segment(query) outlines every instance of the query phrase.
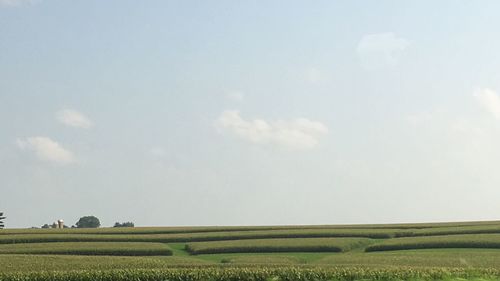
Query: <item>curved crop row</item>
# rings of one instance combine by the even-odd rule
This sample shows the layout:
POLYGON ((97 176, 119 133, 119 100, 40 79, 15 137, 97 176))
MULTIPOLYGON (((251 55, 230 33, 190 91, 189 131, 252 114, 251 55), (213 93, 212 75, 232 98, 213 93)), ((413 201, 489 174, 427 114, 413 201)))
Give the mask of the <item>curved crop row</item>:
POLYGON ((48 255, 52 254, 79 255, 99 255, 122 256, 168 256, 172 255, 172 250, 166 245, 161 243, 111 242, 64 242, 60 243, 40 243, 18 244, 8 244, 0 245, 0 254, 43 254, 48 255))
POLYGON ((230 253, 256 253, 279 252, 343 252, 370 244, 373 240, 366 238, 306 238, 302 239, 266 239, 246 240, 207 242, 190 243, 186 245, 186 250, 193 254, 207 254, 230 253))
POLYGON ((436 228, 424 229, 414 230, 411 236, 424 236, 445 235, 449 235, 472 234, 500 234, 500 225, 487 225, 486 226, 482 225, 477 226, 457 227, 448 227, 436 228))
POLYGON ((500 234, 479 234, 477 235, 460 235, 438 236, 408 237, 391 239, 369 246, 365 250, 366 252, 379 251, 404 250, 415 249, 451 248, 500 248, 500 234))
POLYGON ((35 234, 13 235, 0 235, 0 244, 25 243, 64 242, 159 242, 163 243, 186 242, 218 241, 223 240, 258 239, 285 238, 317 238, 340 237, 388 238, 396 236, 396 230, 386 230, 342 229, 318 229, 316 230, 302 229, 297 230, 254 231, 230 232, 196 233, 184 234, 152 234, 130 235, 111 235, 63 234, 47 234, 43 235, 35 234))

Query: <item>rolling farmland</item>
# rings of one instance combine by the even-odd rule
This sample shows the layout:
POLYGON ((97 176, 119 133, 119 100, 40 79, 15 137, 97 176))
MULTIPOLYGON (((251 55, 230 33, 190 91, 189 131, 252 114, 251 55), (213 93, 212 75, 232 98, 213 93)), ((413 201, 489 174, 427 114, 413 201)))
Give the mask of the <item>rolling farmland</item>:
POLYGON ((297 252, 344 252, 370 244, 373 240, 365 238, 298 238, 296 239, 262 239, 240 240, 232 241, 204 242, 190 243, 186 245, 186 250, 193 254, 208 254, 231 253, 250 253, 297 252))
POLYGON ((172 251, 166 244, 158 243, 144 243, 132 242, 128 243, 124 242, 56 242, 52 243, 36 243, 6 244, 0 245, 0 254, 25 254, 38 255, 49 254, 72 255, 87 255, 96 256, 100 255, 111 256, 167 256, 172 255, 172 251))
POLYGON ((274 277, 284 280, 294 280, 419 279, 426 280, 458 278, 500 278, 500 222, 484 222, 439 223, 425 224, 283 226, 231 227, 156 227, 77 229, 6 229, 0 231, 0 280, 92 280, 102 278, 109 280, 207 280, 267 280, 274 277))

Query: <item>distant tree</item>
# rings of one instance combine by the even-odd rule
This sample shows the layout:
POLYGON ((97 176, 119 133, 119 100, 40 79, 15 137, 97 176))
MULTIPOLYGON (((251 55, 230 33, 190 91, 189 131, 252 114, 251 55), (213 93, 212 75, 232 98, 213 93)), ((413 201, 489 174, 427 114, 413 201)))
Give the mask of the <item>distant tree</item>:
POLYGON ((122 223, 116 222, 114 225, 114 227, 134 227, 134 223, 132 222, 126 222, 122 223))
POLYGON ((41 228, 45 229, 50 228, 50 225, 46 224, 44 224, 41 228))
POLYGON ((94 216, 83 216, 85 217, 81 217, 77 223, 76 221, 76 227, 79 228, 97 228, 101 226, 100 222, 98 218, 94 216))
POLYGON ((3 212, 0 212, 0 229, 3 229, 4 227, 4 222, 3 222, 6 217, 3 216, 3 212))

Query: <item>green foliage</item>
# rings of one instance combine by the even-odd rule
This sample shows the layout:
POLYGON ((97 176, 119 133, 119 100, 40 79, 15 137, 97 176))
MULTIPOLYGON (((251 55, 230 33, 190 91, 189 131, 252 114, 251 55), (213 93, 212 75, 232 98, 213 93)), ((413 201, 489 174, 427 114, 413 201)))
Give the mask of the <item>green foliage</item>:
POLYGON ((116 222, 113 227, 134 227, 134 223, 132 222, 123 222, 125 223, 116 222))
POLYGON ((230 257, 225 257, 220 260, 221 263, 231 264, 262 265, 294 265, 304 263, 299 257, 291 256, 270 254, 266 255, 265 254, 253 255, 243 254, 245 255, 238 255, 230 257))
POLYGON ((98 218, 94 216, 84 216, 83 218, 82 216, 76 224, 77 228, 97 228, 101 226, 100 222, 98 218))
POLYGON ((228 254, 216 254, 178 257, 176 251, 173 256, 91 256, 51 255, 18 255, 0 254, 1 272, 48 271, 90 270, 129 269, 157 269, 182 266, 196 267, 202 264, 209 264, 220 263, 223 259, 228 264, 244 265, 248 266, 285 264, 294 265, 317 265, 323 267, 338 266, 345 266, 350 267, 355 266, 375 268, 393 267, 403 267, 417 270, 423 267, 466 268, 500 268, 500 251, 484 249, 436 249, 432 250, 396 251, 366 253, 355 251, 344 253, 262 253, 228 254))
POLYGON ((422 236, 445 235, 469 234, 491 234, 496 233, 500 234, 500 224, 493 225, 487 225, 465 226, 456 226, 435 228, 431 228, 421 229, 413 231, 412 236, 422 236))
POLYGON ((196 266, 206 264, 212 264, 214 263, 194 258, 187 257, 165 256, 99 256, 77 255, 22 255, 0 254, 0 272, 19 272, 52 271, 96 270, 135 269, 160 269, 165 267, 190 266, 196 266))
MULTIPOLYGON (((130 280, 144 281, 169 280, 218 280, 222 281, 251 280, 371 280, 438 280, 454 278, 500 278, 500 250, 500 234, 482 234, 480 233, 500 233, 500 222, 459 223, 328 226, 201 227, 133 227, 58 229, 7 229, 0 231, 0 281, 91 280, 111 281, 130 280), (453 247, 466 247, 479 249, 453 249, 453 247), (398 249, 415 249, 419 250, 391 251, 398 249), (198 255, 189 257, 189 252, 198 255), (429 250, 425 248, 442 248, 429 250)), ((78 227, 85 226, 79 220, 78 227)), ((127 223, 116 223, 121 226, 127 223)))
MULTIPOLYGON (((64 230, 51 230, 46 232, 51 233, 100 234, 180 234, 232 232, 240 233, 249 231, 268 232, 276 232, 283 233, 296 231, 300 233, 307 232, 321 232, 336 233, 339 235, 348 235, 350 234, 366 236, 377 236, 369 238, 388 238, 396 235, 396 233, 411 233, 406 229, 382 227, 372 229, 356 227, 351 228, 331 226, 253 226, 249 227, 245 226, 229 226, 227 227, 145 227, 123 228, 103 228, 85 229, 79 228, 73 229, 69 232, 64 230)), ((23 229, 7 229, 4 234, 39 234, 44 232, 39 230, 23 229)))
POLYGON ((0 244, 17 243, 59 242, 76 242, 80 241, 95 242, 103 242, 107 241, 114 242, 161 242, 165 243, 215 241, 226 240, 257 239, 290 238, 321 238, 344 237, 361 237, 388 238, 394 236, 394 230, 385 229, 379 230, 351 229, 302 229, 280 230, 246 231, 208 232, 164 234, 118 234, 109 235, 97 234, 78 234, 70 229, 66 230, 52 229, 43 230, 30 230, 29 234, 13 234, 6 232, 0 236, 0 244))
POLYGON ((373 240, 365 238, 304 238, 300 239, 265 239, 245 240, 206 242, 191 243, 186 245, 186 250, 193 254, 206 254, 229 253, 254 253, 277 252, 344 252, 370 244, 373 240))
POLYGON ((500 268, 500 251, 496 249, 421 249, 417 250, 386 251, 368 252, 350 252, 346 254, 330 254, 311 261, 316 264, 342 266, 340 265, 349 266, 357 265, 371 267, 377 267, 398 266, 419 268, 420 267, 473 268, 500 268))
POLYGON ((374 251, 407 250, 408 249, 422 249, 445 248, 491 248, 500 249, 500 234, 477 234, 475 235, 469 234, 467 235, 458 235, 436 236, 414 237, 410 237, 390 239, 367 247, 365 251, 369 252, 374 251))
POLYGON ((58 272, 46 272, 6 273, 0 274, 0 281, 26 281, 30 280, 43 281, 92 281, 96 280, 119 281, 137 280, 144 281, 169 280, 196 281, 204 281, 208 280, 219 281, 231 281, 242 280, 255 281, 278 280, 284 281, 335 280, 341 281, 362 280, 448 280, 452 278, 475 278, 479 277, 497 279, 500 274, 498 269, 484 270, 451 269, 433 268, 423 268, 416 270, 410 270, 406 268, 395 268, 373 269, 361 267, 337 267, 329 268, 281 266, 275 267, 205 267, 183 268, 172 268, 156 270, 146 269, 102 271, 97 270, 58 272))
POLYGON ((172 251, 166 244, 158 243, 117 242, 57 242, 53 243, 41 243, 19 244, 8 244, 0 245, 0 254, 53 254, 76 255, 100 255, 123 256, 151 256, 172 255, 172 251))
POLYGON ((434 227, 427 229, 402 229, 379 228, 369 229, 357 228, 353 229, 328 227, 323 229, 316 227, 308 228, 300 227, 286 229, 278 227, 274 229, 256 230, 250 227, 246 230, 242 227, 197 227, 159 228, 145 227, 129 228, 125 227, 101 228, 49 229, 5 229, 0 234, 0 244, 11 243, 67 242, 73 241, 92 242, 161 242, 165 243, 186 242, 194 242, 249 239, 309 238, 361 237, 380 239, 386 239, 394 237, 410 237, 424 235, 447 235, 451 231, 460 231, 460 233, 480 233, 484 231, 489 232, 500 228, 500 224, 495 225, 479 225, 451 227, 434 227))
MULTIPOLYGON (((295 231, 328 232, 342 234, 349 234, 371 238, 385 238, 398 237, 436 235, 459 234, 496 233, 500 233, 500 221, 486 221, 482 222, 433 223, 419 224, 392 224, 370 225, 313 225, 291 226, 220 226, 198 227, 146 227, 124 228, 101 228, 85 229, 79 228, 73 229, 69 232, 66 230, 45 230, 51 233, 107 234, 171 234, 194 233, 223 232, 272 231, 286 232, 287 231, 295 231)), ((7 229, 2 232, 5 234, 27 234, 34 233, 39 234, 44 232, 39 230, 21 229, 7 229)))

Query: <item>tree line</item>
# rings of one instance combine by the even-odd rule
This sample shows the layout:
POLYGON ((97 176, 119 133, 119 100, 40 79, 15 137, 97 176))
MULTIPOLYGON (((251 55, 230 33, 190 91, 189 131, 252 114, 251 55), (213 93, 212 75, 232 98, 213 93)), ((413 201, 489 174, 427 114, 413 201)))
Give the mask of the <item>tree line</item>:
POLYGON ((0 212, 0 229, 3 229, 4 227, 4 223, 3 221, 6 217, 3 216, 3 212, 0 212))
MULTIPOLYGON (((100 220, 95 216, 91 215, 89 216, 85 216, 80 218, 71 228, 97 228, 101 226, 100 220)), ((133 222, 127 221, 129 222, 116 222, 113 227, 133 227, 135 226, 133 222)), ((6 218, 3 212, 0 212, 0 229, 3 229, 5 225, 4 226, 4 221, 6 218)), ((57 228, 61 226, 56 223, 50 224, 52 225, 46 224, 42 225, 41 228, 57 228)), ((64 228, 70 228, 70 227, 62 224, 64 228)), ((34 227, 32 228, 36 228, 38 227, 34 227)))

